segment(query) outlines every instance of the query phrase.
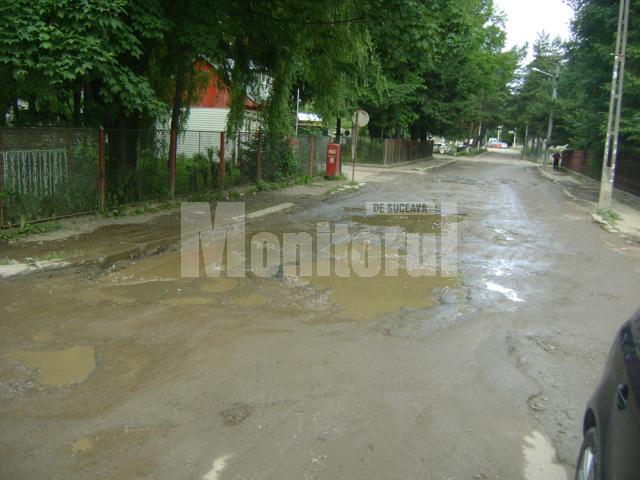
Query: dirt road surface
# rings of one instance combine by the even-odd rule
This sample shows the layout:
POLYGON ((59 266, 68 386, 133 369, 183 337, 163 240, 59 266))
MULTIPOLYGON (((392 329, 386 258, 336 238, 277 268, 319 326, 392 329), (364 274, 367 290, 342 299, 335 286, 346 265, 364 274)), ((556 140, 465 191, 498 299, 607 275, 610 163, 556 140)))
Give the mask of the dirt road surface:
MULTIPOLYGON (((358 190, 316 196, 300 190, 286 200, 297 204, 289 210, 251 220, 247 232, 313 232, 317 221, 348 222, 354 234, 386 231, 388 219, 362 217, 366 201, 436 201, 457 203, 458 265, 456 276, 414 279, 409 277, 339 278, 181 278, 179 250, 173 249, 112 265, 85 265, 0 280, 0 478, 5 479, 457 479, 555 480, 571 478, 580 442, 583 408, 596 384, 613 337, 620 324, 636 309, 640 260, 638 244, 594 225, 587 208, 566 198, 559 187, 512 153, 498 152, 428 170, 406 166, 393 169, 358 168, 358 178, 367 184, 358 190)), ((398 218, 398 226, 408 232, 436 232, 439 224, 418 216, 398 218)), ((121 235, 154 235, 154 224, 122 227, 121 235)), ((163 218, 161 231, 179 231, 179 217, 175 214, 163 218)), ((77 248, 106 234, 100 230, 74 240, 77 248)))

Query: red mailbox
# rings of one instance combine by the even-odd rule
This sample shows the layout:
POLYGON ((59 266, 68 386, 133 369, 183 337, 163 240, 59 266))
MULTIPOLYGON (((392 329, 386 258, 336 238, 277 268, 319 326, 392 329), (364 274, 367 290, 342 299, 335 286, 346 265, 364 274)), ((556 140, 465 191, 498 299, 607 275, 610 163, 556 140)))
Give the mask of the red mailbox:
POLYGON ((340 173, 340 160, 341 162, 340 153, 340 144, 331 143, 327 145, 326 165, 325 174, 328 177, 337 177, 340 173))

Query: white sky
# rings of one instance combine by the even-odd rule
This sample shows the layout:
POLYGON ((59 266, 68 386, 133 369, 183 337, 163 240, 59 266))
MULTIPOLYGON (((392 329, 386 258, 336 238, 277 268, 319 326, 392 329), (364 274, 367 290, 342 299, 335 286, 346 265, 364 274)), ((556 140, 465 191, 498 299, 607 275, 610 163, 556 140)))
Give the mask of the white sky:
POLYGON ((558 35, 563 39, 568 39, 570 35, 570 21, 573 15, 573 10, 561 0, 495 0, 495 8, 506 13, 507 48, 514 46, 522 46, 525 42, 529 43, 530 50, 539 32, 544 31, 554 36, 558 35))

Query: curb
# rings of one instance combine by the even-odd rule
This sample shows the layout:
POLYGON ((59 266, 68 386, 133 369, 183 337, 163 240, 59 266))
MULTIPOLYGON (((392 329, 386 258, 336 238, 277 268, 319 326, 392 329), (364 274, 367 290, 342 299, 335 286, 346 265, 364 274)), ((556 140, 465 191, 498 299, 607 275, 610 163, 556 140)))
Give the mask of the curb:
MULTIPOLYGON (((590 214, 592 221, 597 224, 602 228, 607 231, 611 233, 622 233, 618 229, 613 226, 595 211, 592 211, 590 214)), ((561 185, 561 183, 552 176, 543 170, 542 166, 539 164, 538 169, 541 175, 550 180, 557 185, 561 185)), ((570 199, 575 201, 579 201, 581 200, 574 195, 565 188, 561 187, 562 192, 570 199)))
POLYGON ((568 190, 562 186, 560 181, 559 181, 551 175, 544 171, 542 165, 537 165, 538 170, 541 175, 551 181, 555 184, 560 186, 562 191, 564 195, 574 201, 582 201, 568 190))
MULTIPOLYGON (((404 166, 427 161, 432 161, 436 158, 433 156, 431 157, 427 157, 420 159, 409 161, 401 162, 393 164, 376 164, 372 163, 356 162, 356 167, 360 166, 365 167, 388 169, 404 166)), ((343 166, 351 166, 353 162, 343 163, 343 166)))
POLYGON ((423 173, 428 171, 446 166, 458 161, 457 159, 453 159, 436 165, 430 165, 423 168, 417 168, 413 170, 419 172, 423 173))
POLYGON ((595 212, 591 212, 591 216, 594 222, 601 226, 604 229, 612 233, 620 233, 620 231, 613 226, 605 220, 604 220, 602 216, 595 212))

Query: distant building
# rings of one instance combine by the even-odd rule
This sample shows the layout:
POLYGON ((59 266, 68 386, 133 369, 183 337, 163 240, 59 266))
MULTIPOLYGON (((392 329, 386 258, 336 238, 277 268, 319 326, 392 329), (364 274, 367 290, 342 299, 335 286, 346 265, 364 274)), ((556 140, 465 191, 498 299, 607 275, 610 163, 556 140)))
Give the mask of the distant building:
MULTIPOLYGON (((225 132, 227 128, 227 121, 230 110, 230 90, 221 77, 208 62, 199 62, 195 65, 195 69, 209 73, 208 84, 197 100, 190 105, 189 114, 181 129, 182 133, 178 137, 178 155, 190 156, 196 153, 206 154, 211 147, 215 153, 220 146, 220 132, 225 132)), ((244 131, 250 132, 255 130, 258 124, 257 101, 248 94, 245 101, 246 109, 244 131)), ((228 150, 235 148, 234 142, 228 138, 225 142, 228 150)), ((269 86, 261 85, 263 89, 269 86)))
POLYGON ((300 112, 297 114, 298 122, 298 127, 323 127, 323 122, 321 117, 314 113, 300 112))

